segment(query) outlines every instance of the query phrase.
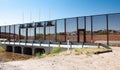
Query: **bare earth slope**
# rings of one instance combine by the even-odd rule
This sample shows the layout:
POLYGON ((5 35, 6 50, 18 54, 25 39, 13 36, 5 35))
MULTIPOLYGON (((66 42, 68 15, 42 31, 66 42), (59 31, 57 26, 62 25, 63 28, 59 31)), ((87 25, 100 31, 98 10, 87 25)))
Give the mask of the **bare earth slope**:
POLYGON ((62 55, 51 57, 44 58, 40 59, 33 59, 22 61, 17 61, 2 63, 0 63, 0 70, 120 70, 120 48, 113 48, 113 52, 105 53, 102 54, 89 56, 85 55, 62 55))

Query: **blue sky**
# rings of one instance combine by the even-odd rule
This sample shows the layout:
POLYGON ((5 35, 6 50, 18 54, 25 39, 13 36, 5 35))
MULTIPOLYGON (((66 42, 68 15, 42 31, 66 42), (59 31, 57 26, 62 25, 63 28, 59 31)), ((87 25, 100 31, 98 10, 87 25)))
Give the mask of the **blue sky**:
POLYGON ((42 21, 50 20, 53 19, 57 19, 70 17, 81 16, 93 15, 97 14, 114 13, 119 13, 120 11, 120 0, 0 0, 0 25, 5 25, 18 24, 23 23, 23 11, 24 13, 24 22, 42 21), (31 15, 31 19, 30 17, 30 13, 32 13, 31 15))

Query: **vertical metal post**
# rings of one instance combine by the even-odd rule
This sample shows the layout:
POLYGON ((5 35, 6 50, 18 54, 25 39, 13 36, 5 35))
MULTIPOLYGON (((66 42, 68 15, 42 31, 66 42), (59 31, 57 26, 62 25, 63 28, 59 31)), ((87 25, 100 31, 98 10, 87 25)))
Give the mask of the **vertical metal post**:
POLYGON ((52 22, 50 21, 49 20, 46 24, 48 25, 46 25, 48 28, 48 41, 49 53, 50 51, 50 26, 52 26, 48 24, 52 22))
POLYGON ((9 33, 8 39, 9 45, 10 43, 11 38, 10 40, 11 36, 10 38, 11 30, 11 26, 10 25, 8 26, 9 28, 8 27, 9 31, 8 33, 9 33))
POLYGON ((24 54, 24 47, 21 47, 21 54, 24 54))
POLYGON ((77 42, 79 42, 79 36, 78 25, 78 17, 76 17, 77 21, 77 42))
POLYGON ((85 27, 84 34, 84 42, 86 42, 86 17, 84 15, 84 29, 85 27))
POLYGON ((27 44, 28 36, 28 26, 26 26, 25 30, 26 28, 26 34, 25 45, 27 44))
POLYGON ((5 38, 7 38, 6 35, 7 37, 6 30, 6 25, 5 28, 5 38))
POLYGON ((14 54, 15 50, 15 46, 12 46, 12 51, 14 54))
POLYGON ((35 48, 32 48, 32 55, 35 55, 35 48))
MULTIPOLYGON (((5 35, 5 40, 6 38, 6 34, 7 36, 6 31, 6 26, 4 26, 5 30, 4 37, 5 35)), ((6 44, 5 41, 4 39, 4 44, 6 44)))
POLYGON ((55 43, 57 40, 57 20, 55 20, 55 43))
POLYGON ((108 15, 106 15, 106 20, 107 32, 107 45, 109 45, 109 32, 108 21, 108 15))
POLYGON ((70 54, 70 49, 69 51, 70 47, 70 43, 68 39, 67 41, 67 54, 70 54))
POLYGON ((49 28, 49 43, 50 41, 50 26, 48 26, 49 28))
POLYGON ((66 40, 66 19, 64 19, 64 23, 65 35, 65 42, 66 40))
POLYGON ((16 36, 15 31, 15 24, 14 27, 14 43, 15 45, 15 40, 16 36))
POLYGON ((11 36, 10 38, 11 32, 11 26, 9 24, 9 40, 11 40, 11 36))
POLYGON ((93 42, 93 17, 91 15, 91 42, 93 42))
POLYGON ((44 40, 46 40, 46 22, 44 22, 44 28, 43 26, 44 30, 44 40))
POLYGON ((36 23, 34 26, 34 40, 36 40, 36 23))
POLYGON ((21 38, 21 29, 19 25, 19 42, 21 38))
POLYGON ((19 44, 20 46, 21 34, 21 26, 19 24, 19 44))
POLYGON ((26 42, 28 39, 28 27, 26 27, 26 42))
POLYGON ((50 26, 48 26, 49 28, 49 53, 50 51, 50 26))

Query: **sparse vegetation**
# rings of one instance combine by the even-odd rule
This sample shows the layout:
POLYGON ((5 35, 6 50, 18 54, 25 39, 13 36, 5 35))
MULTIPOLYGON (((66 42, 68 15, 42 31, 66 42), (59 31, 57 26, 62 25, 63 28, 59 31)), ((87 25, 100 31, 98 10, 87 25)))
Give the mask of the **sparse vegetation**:
MULTIPOLYGON (((70 49, 70 55, 79 55, 83 54, 88 56, 92 56, 92 54, 96 54, 98 52, 102 52, 111 50, 112 49, 99 48, 89 48, 85 47, 87 48, 80 48, 70 49)), ((52 52, 45 53, 45 55, 40 55, 40 53, 37 53, 36 56, 40 58, 47 57, 49 57, 59 55, 67 55, 67 52, 66 51, 62 51, 59 45, 58 47, 54 47, 51 51, 52 52)))
POLYGON ((36 55, 38 57, 42 56, 41 55, 40 52, 37 52, 36 55))
POLYGON ((4 48, 0 46, 0 52, 4 52, 6 50, 4 48))
POLYGON ((36 55, 36 57, 41 58, 43 58, 44 57, 41 52, 37 52, 36 55))
POLYGON ((6 62, 11 61, 24 60, 31 59, 29 58, 34 58, 34 56, 28 55, 24 55, 10 52, 1 52, 0 55, 0 61, 6 62))
POLYGON ((56 46, 58 47, 54 47, 50 52, 46 52, 45 54, 39 53, 41 52, 36 53, 36 57, 41 58, 52 56, 54 56, 61 52, 61 50, 60 46, 56 46))
POLYGON ((61 50, 60 46, 56 47, 54 47, 51 52, 51 54, 55 53, 59 53, 61 50))
POLYGON ((88 55, 93 54, 97 52, 100 52, 109 50, 111 49, 99 48, 77 48, 70 51, 73 51, 71 52, 77 55, 84 54, 88 55))

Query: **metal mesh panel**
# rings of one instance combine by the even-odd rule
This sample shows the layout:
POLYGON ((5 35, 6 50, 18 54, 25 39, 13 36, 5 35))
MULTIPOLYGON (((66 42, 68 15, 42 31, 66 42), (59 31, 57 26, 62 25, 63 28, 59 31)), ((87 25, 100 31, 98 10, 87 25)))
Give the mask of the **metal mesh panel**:
POLYGON ((27 24, 22 24, 25 26, 19 29, 21 30, 20 34, 20 40, 26 40, 27 38, 26 33, 28 32, 26 30, 27 24))
POLYGON ((46 24, 46 40, 49 41, 50 40, 51 41, 55 41, 55 21, 48 21, 46 24))
POLYGON ((108 21, 109 25, 108 23, 109 27, 109 40, 110 44, 114 43, 115 44, 120 44, 120 14, 110 14, 112 15, 108 15, 108 21))
POLYGON ((84 42, 86 40, 85 37, 85 17, 79 17, 78 20, 78 27, 79 31, 78 36, 78 41, 80 42, 84 42))
POLYGON ((92 42, 91 33, 91 17, 86 17, 86 42, 92 42))
POLYGON ((10 36, 9 38, 9 26, 6 26, 6 34, 5 35, 7 40, 9 40, 10 36))
POLYGON ((19 40, 19 24, 17 25, 15 25, 15 40, 19 40))
POLYGON ((60 20, 57 20, 57 41, 65 41, 65 28, 64 19, 60 20))
POLYGON ((6 38, 5 33, 5 26, 1 26, 1 40, 4 40, 6 38))
POLYGON ((78 29, 85 29, 84 24, 84 17, 79 17, 78 20, 78 29))
POLYGON ((14 31, 14 25, 11 25, 10 28, 10 40, 14 40, 14 34, 15 36, 14 31))
POLYGON ((94 42, 103 43, 105 43, 106 45, 107 41, 107 29, 106 20, 106 16, 105 15, 102 15, 98 16, 93 16, 93 38, 94 42))
POLYGON ((70 18, 66 19, 66 40, 75 41, 77 41, 77 18, 70 18))
POLYGON ((34 31, 35 23, 31 23, 27 25, 28 27, 28 40, 34 40, 34 33, 35 35, 34 31))
POLYGON ((36 40, 44 40, 44 22, 40 22, 42 23, 36 23, 36 40))

